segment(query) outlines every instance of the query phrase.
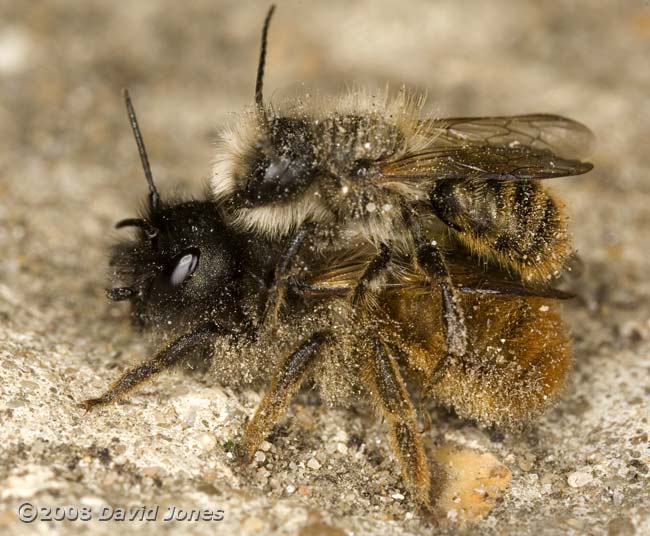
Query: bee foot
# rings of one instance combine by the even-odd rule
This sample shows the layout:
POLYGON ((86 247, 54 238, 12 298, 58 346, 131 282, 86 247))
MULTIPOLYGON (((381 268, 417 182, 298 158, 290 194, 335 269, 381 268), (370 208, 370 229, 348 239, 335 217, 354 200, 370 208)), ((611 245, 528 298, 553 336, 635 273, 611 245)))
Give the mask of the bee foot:
POLYGON ((96 407, 105 404, 106 402, 102 397, 97 398, 87 399, 81 402, 76 404, 77 407, 85 410, 85 414, 89 413, 92 410, 96 407))

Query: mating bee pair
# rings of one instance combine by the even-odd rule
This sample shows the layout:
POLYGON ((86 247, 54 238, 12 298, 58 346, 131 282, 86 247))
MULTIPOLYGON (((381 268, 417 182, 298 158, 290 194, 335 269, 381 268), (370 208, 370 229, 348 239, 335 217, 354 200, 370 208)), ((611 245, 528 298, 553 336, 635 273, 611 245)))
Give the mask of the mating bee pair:
POLYGON ((249 457, 285 413, 291 398, 307 378, 336 366, 354 389, 367 392, 388 423, 390 442, 407 487, 420 506, 435 508, 434 481, 417 428, 415 412, 403 375, 461 416, 492 424, 509 425, 539 413, 558 395, 570 363, 570 346, 554 301, 569 296, 551 287, 551 279, 560 272, 572 251, 562 208, 539 180, 586 173, 592 165, 580 161, 593 139, 587 128, 566 118, 549 115, 440 119, 421 118, 422 101, 402 91, 394 98, 356 92, 335 101, 309 98, 277 108, 263 102, 263 75, 271 8, 264 24, 253 111, 222 136, 209 195, 204 200, 166 200, 158 195, 129 95, 124 96, 149 188, 148 207, 140 217, 123 220, 116 227, 136 227, 136 238, 115 245, 111 259, 116 285, 107 292, 110 299, 130 301, 134 320, 144 328, 162 331, 173 339, 151 359, 123 374, 102 396, 82 403, 87 409, 114 401, 156 373, 181 363, 195 351, 225 340, 237 346, 238 359, 246 366, 249 353, 264 353, 258 377, 274 367, 273 383, 245 431, 241 451, 249 457), (278 334, 291 338, 292 350, 285 354, 278 349, 287 346, 278 334))

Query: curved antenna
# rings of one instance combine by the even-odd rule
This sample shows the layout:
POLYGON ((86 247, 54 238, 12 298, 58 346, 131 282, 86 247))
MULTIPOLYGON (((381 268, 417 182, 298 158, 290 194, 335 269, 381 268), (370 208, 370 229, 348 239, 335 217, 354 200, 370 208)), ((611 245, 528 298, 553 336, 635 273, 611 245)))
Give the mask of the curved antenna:
POLYGON ((119 221, 115 226, 116 229, 120 229, 126 227, 136 227, 144 230, 146 234, 149 238, 153 240, 158 234, 159 230, 151 224, 148 220, 141 218, 128 218, 119 221))
POLYGON ((160 197, 158 192, 154 183, 146 150, 142 136, 139 127, 136 115, 127 89, 125 88, 123 92, 130 124, 136 141, 146 179, 150 190, 149 197, 149 205, 151 210, 154 211, 158 209, 160 202, 160 197))
POLYGON ((255 102, 259 113, 263 112, 263 82, 267 45, 267 36, 272 16, 275 10, 275 4, 272 4, 270 7, 265 19, 262 33, 260 54, 257 73, 255 92, 255 102))

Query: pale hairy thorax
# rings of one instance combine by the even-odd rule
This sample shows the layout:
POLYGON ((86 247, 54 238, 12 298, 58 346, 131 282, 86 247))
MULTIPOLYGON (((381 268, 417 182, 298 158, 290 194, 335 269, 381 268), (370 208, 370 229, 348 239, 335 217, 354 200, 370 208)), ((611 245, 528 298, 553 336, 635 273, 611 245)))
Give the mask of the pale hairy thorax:
MULTIPOLYGON (((283 100, 268 106, 269 122, 286 119, 300 121, 310 134, 310 141, 319 175, 311 187, 290 199, 251 207, 236 207, 230 210, 230 217, 236 227, 270 236, 285 236, 307 220, 323 224, 337 223, 336 231, 347 240, 366 239, 375 244, 395 236, 395 228, 404 227, 398 209, 400 200, 417 200, 424 197, 426 184, 410 185, 399 182, 384 181, 380 184, 373 184, 370 178, 355 176, 350 172, 356 162, 395 158, 420 150, 433 142, 432 136, 423 131, 421 117, 425 99, 403 89, 393 95, 387 89, 374 93, 359 89, 353 89, 338 97, 307 96, 283 100)), ((223 129, 218 141, 211 184, 213 194, 218 201, 226 201, 245 189, 254 170, 255 160, 265 142, 267 128, 253 109, 240 114, 235 122, 223 129)))

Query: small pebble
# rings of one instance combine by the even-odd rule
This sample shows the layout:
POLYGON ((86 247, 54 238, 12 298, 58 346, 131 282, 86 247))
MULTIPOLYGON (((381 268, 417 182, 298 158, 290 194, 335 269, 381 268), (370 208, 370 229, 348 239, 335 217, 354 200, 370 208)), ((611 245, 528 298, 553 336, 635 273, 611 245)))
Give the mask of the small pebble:
POLYGON ((145 476, 153 478, 154 477, 159 473, 160 468, 156 466, 151 466, 143 469, 142 471, 145 476))
POLYGON ((207 450, 211 450, 215 447, 217 442, 215 437, 211 434, 205 433, 199 436, 198 442, 202 449, 207 450))
POLYGON ((618 507, 622 505, 624 498, 624 494, 622 493, 618 490, 615 490, 613 494, 612 498, 614 505, 618 507))
POLYGON ((582 487, 592 482, 593 478, 591 474, 584 472, 575 471, 569 474, 567 478, 567 482, 571 487, 578 488, 582 487))
POLYGON ((257 475, 259 478, 268 479, 271 475, 270 471, 264 467, 259 469, 258 468, 257 475))
POLYGON ((311 458, 307 463, 307 467, 313 470, 317 470, 321 468, 321 464, 315 458, 311 458))
POLYGON ((256 450, 254 457, 255 461, 259 463, 263 463, 266 459, 266 454, 265 456, 264 452, 258 450, 257 452, 256 450))
POLYGON ((181 420, 183 421, 186 426, 191 427, 194 425, 197 415, 197 413, 196 409, 191 409, 185 413, 181 416, 181 420))
POLYGON ((120 456, 116 456, 113 460, 115 466, 118 466, 126 464, 129 460, 127 456, 126 455, 122 455, 120 456))
POLYGON ((267 441, 263 441, 260 445, 260 450, 267 452, 271 449, 272 445, 267 441))
POLYGON ((286 487, 286 491, 288 494, 292 494, 296 491, 296 487, 294 485, 290 484, 286 487))
POLYGON ((523 456, 518 459, 518 464, 521 470, 525 472, 529 472, 533 468, 535 460, 535 456, 529 454, 523 456))
POLYGON ((348 448, 347 447, 344 443, 337 443, 336 450, 337 448, 337 451, 343 454, 347 453, 348 448))
POLYGON ((112 485, 119 480, 119 474, 113 471, 110 471, 103 480, 102 483, 103 486, 108 487, 112 485))
POLYGON ((89 506, 98 509, 106 505, 105 500, 99 497, 89 496, 81 497, 80 502, 83 506, 89 506))
POLYGON ((395 493, 390 496, 395 500, 400 500, 398 501, 404 500, 405 496, 400 493, 395 493))
POLYGON ((256 517, 250 517, 245 520, 242 524, 243 528, 246 532, 253 533, 260 532, 264 527, 264 522, 260 518, 256 517))

